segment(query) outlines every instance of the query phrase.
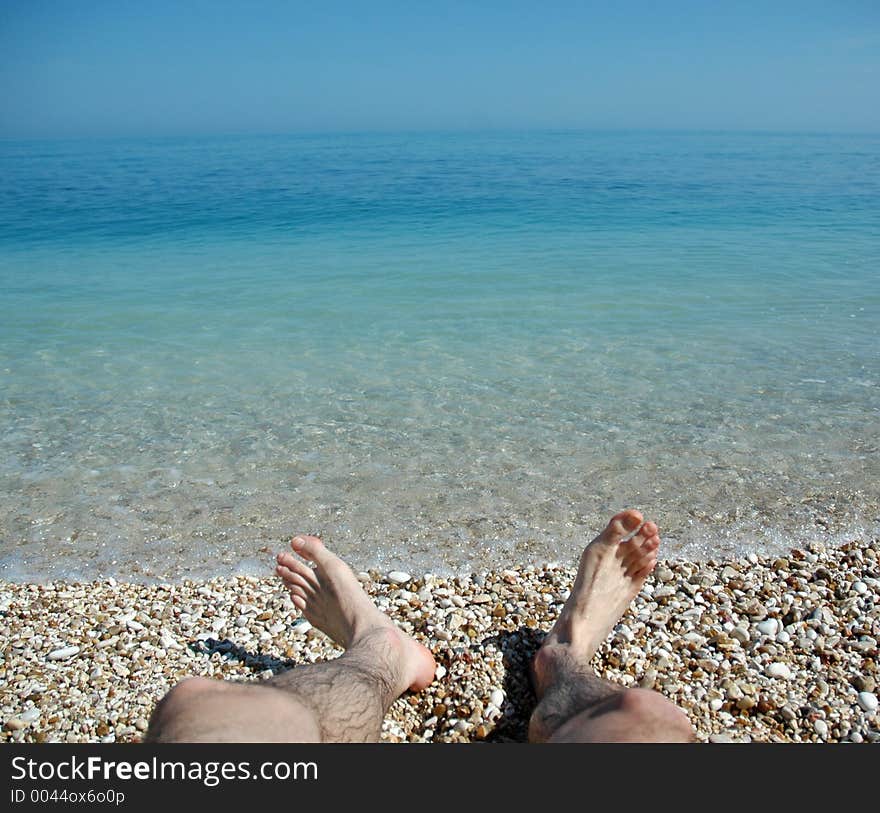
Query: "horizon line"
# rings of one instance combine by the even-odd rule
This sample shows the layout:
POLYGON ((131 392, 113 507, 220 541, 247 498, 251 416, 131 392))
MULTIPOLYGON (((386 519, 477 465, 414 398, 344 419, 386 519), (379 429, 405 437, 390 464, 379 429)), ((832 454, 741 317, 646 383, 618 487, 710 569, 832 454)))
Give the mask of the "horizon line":
POLYGON ((539 126, 519 127, 505 126, 501 127, 413 128, 379 128, 295 129, 285 130, 194 132, 136 134, 132 133, 76 135, 29 135, 13 136, 0 134, 0 143, 31 142, 119 141, 149 140, 261 138, 343 136, 441 135, 514 134, 573 134, 654 133, 688 135, 700 134, 711 135, 731 134, 744 135, 861 136, 880 136, 880 130, 859 129, 803 128, 772 128, 750 127, 735 128, 713 127, 663 127, 539 126))

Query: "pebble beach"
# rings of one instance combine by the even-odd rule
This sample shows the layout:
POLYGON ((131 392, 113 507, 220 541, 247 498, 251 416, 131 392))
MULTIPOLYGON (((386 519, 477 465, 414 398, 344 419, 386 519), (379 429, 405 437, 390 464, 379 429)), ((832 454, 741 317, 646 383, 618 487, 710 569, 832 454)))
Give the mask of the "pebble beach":
MULTIPOLYGON (((817 544, 779 556, 704 561, 662 560, 593 662, 599 674, 623 686, 653 688, 687 711, 700 740, 712 742, 877 742, 880 738, 878 703, 878 641, 880 634, 880 539, 867 539, 827 548, 817 544)), ((258 682, 282 670, 338 656, 341 650, 301 617, 276 578, 237 577, 163 584, 122 583, 111 579, 88 583, 0 583, 0 718, 5 742, 138 742, 143 738, 154 703, 179 680, 191 675, 258 682)), ((386 716, 382 737, 385 742, 524 742, 534 699, 528 679, 528 663, 564 603, 575 574, 573 567, 549 564, 452 577, 371 571, 358 574, 369 595, 405 630, 431 649, 438 664, 435 681, 424 692, 401 696, 386 716)))

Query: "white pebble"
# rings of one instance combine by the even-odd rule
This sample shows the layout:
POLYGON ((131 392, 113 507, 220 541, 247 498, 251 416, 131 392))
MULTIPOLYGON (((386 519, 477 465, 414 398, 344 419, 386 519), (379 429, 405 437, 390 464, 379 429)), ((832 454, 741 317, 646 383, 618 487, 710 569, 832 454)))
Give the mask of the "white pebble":
POLYGON ((736 627, 729 632, 730 636, 742 644, 749 642, 750 636, 748 629, 741 627, 736 627))
POLYGON ((47 658, 50 660, 65 660, 73 657, 80 652, 80 646, 67 646, 65 647, 59 648, 49 653, 47 658))
POLYGON ((822 719, 818 719, 813 722, 813 727, 816 734, 823 739, 827 739, 828 733, 828 727, 826 722, 822 719))
POLYGON ((763 634, 771 637, 776 635, 779 630, 779 622, 774 618, 769 618, 757 624, 758 630, 763 634))
POLYGON ((865 712, 872 713, 878 709, 878 698, 874 693, 866 692, 860 692, 858 696, 858 704, 865 712))
POLYGON ((709 736, 709 742, 715 744, 727 744, 736 742, 735 738, 731 735, 726 733, 716 733, 709 736))
POLYGON ((435 671, 435 678, 439 680, 443 678, 447 673, 447 669, 442 665, 437 664, 435 671))
POLYGON ((789 679, 792 675, 791 671, 787 665, 783 663, 774 662, 768 665, 765 671, 765 674, 770 677, 776 677, 785 679, 789 679))
POLYGON ((31 723, 36 721, 41 717, 41 712, 39 708, 32 707, 26 710, 21 714, 19 715, 19 719, 27 723, 31 723))
POLYGON ((184 648, 174 637, 167 633, 160 636, 160 644, 165 650, 172 649, 180 650, 184 648))
POLYGON ((504 703, 505 697, 504 692, 499 689, 496 689, 491 692, 489 699, 491 704, 500 709, 504 703))
POLYGON ((394 584, 402 585, 408 583, 411 579, 411 575, 402 571, 392 571, 387 574, 387 580, 394 584))
POLYGON ((858 594, 863 595, 868 592, 868 587, 864 582, 860 581, 856 581, 852 586, 852 590, 858 594))
POLYGON ((615 632, 615 637, 624 641, 631 642, 634 638, 634 634, 627 624, 619 624, 615 632))

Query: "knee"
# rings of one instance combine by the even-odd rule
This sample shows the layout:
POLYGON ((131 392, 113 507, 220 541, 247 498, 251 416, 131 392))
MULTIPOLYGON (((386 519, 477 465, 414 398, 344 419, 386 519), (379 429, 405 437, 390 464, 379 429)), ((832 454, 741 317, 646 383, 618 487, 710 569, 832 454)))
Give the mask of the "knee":
POLYGON ((620 700, 620 710, 637 719, 647 727, 661 729, 685 741, 694 740, 694 731, 688 716, 668 699, 656 692, 643 689, 628 689, 621 693, 620 700))
POLYGON ((206 693, 216 689, 218 685, 218 681, 202 677, 189 677, 177 684, 165 695, 160 704, 172 707, 177 707, 190 704, 197 697, 202 696, 206 693))
POLYGON ((147 738, 152 739, 161 731, 192 712, 194 701, 217 690, 218 681, 202 677, 189 677, 177 684, 159 700, 151 716, 147 738))

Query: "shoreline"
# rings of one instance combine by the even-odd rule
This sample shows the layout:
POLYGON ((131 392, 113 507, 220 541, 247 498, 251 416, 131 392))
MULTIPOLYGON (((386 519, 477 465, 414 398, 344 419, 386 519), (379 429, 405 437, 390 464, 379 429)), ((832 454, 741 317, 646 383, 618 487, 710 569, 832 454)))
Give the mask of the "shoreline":
MULTIPOLYGON (((702 741, 880 741, 880 713, 877 709, 880 626, 880 539, 873 538, 829 548, 817 543, 779 556, 749 556, 701 561, 663 559, 593 662, 598 674, 621 685, 656 689, 685 710, 702 741)), ((145 584, 114 581, 26 583, 0 581, 0 614, 3 618, 0 705, 3 742, 136 742, 142 738, 153 704, 174 684, 190 674, 256 681, 282 669, 334 657, 342 650, 302 620, 276 577, 236 576, 167 584, 145 584)), ((425 691, 400 697, 386 716, 382 738, 386 742, 523 741, 533 701, 526 665, 559 612, 575 574, 575 568, 549 565, 515 567, 467 577, 403 576, 371 572, 358 574, 368 593, 403 629, 431 648, 438 663, 437 678, 425 691)))

